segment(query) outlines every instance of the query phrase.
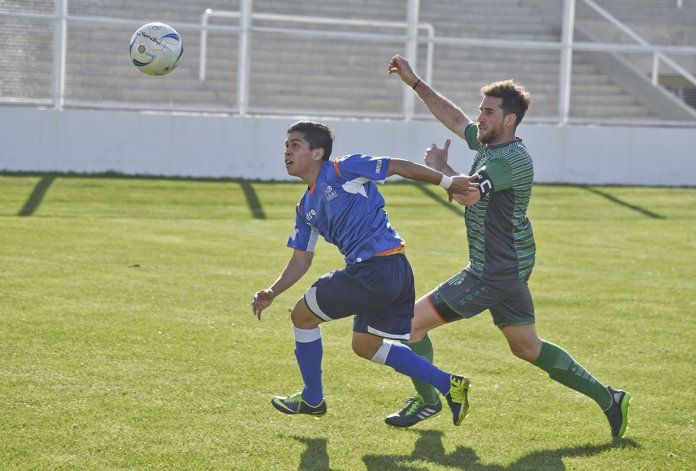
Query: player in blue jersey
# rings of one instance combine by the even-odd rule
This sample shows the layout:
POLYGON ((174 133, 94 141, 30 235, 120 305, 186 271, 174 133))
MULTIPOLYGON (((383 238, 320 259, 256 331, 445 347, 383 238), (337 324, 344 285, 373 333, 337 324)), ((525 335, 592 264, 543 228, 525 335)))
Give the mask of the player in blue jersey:
POLYGON ((269 287, 255 293, 252 304, 253 311, 260 321, 262 312, 280 294, 296 283, 308 270, 312 262, 314 246, 320 234, 329 243, 336 245, 345 258, 346 267, 326 274, 316 281, 297 302, 291 313, 296 343, 295 353, 304 384, 303 391, 289 396, 273 396, 272 405, 282 413, 321 415, 327 410, 323 392, 321 365, 323 352, 320 323, 354 315, 352 346, 356 354, 377 363, 385 364, 410 377, 432 385, 445 397, 452 411, 454 424, 459 425, 469 410, 467 395, 469 383, 467 378, 440 370, 399 341, 409 339, 415 299, 413 274, 405 253, 405 243, 391 225, 384 207, 385 203, 375 184, 393 175, 442 186, 451 194, 464 194, 478 189, 466 175, 450 177, 430 168, 401 159, 354 154, 330 161, 333 139, 332 131, 323 124, 311 122, 297 122, 288 129, 285 144, 285 164, 289 175, 299 177, 309 185, 296 207, 295 226, 287 245, 294 250, 288 263, 276 281, 269 287))

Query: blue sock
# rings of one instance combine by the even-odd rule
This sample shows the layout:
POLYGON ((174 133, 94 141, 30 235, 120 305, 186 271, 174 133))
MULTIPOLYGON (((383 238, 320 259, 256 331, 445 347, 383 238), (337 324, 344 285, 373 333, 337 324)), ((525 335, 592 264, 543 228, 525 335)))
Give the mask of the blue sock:
POLYGON ((425 359, 421 357, 405 345, 388 341, 384 341, 381 347, 372 359, 372 361, 388 365, 397 371, 412 378, 432 385, 436 388, 444 395, 450 390, 450 374, 443 371, 433 365, 425 359))
POLYGON ((302 392, 302 398, 310 405, 315 406, 321 403, 323 399, 322 376, 321 362, 322 362, 323 349, 321 337, 321 331, 319 327, 307 330, 295 327, 294 331, 296 343, 295 353, 304 384, 304 388, 302 392))

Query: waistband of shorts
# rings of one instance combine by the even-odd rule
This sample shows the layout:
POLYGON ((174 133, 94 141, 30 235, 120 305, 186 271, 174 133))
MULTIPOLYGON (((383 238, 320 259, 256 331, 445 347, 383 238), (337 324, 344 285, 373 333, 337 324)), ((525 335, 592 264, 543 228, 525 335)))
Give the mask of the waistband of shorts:
POLYGON ((362 265, 372 263, 376 263, 391 262, 406 259, 406 254, 403 252, 399 253, 396 253, 389 255, 374 256, 368 259, 366 259, 354 265, 362 265))
POLYGON ((406 250, 406 247, 404 241, 397 246, 391 249, 386 250, 375 254, 374 256, 377 257, 385 257, 393 255, 401 254, 405 254, 406 250))

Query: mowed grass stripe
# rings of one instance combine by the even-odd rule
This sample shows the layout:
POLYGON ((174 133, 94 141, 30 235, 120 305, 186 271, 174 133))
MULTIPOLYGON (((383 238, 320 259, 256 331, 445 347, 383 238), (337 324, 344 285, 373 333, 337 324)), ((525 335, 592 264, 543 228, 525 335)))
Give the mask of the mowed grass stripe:
MULTIPOLYGON (((598 190, 664 218, 655 218, 579 187, 536 185, 529 210, 539 251, 531 282, 540 336, 564 347, 600 380, 632 392, 634 398, 627 441, 613 445, 604 416, 592 401, 551 381, 538 369, 512 357, 488 313, 432 331, 436 363, 472 377, 472 415, 456 429, 445 412, 413 431, 393 430, 382 423, 385 415, 399 409, 412 392, 409 381, 391 370, 357 358, 350 349, 350 319, 324 325, 324 376, 329 412, 323 418, 289 417, 274 411, 269 396, 299 391, 301 380, 295 364, 289 309, 313 280, 343 263, 336 249, 320 242, 309 274, 272 304, 259 323, 249 306, 254 291, 273 282, 291 254, 285 245, 294 223, 294 206, 306 187, 298 183, 250 183, 265 217, 257 217, 240 182, 57 177, 30 217, 18 217, 42 176, 0 176, 0 436, 0 467, 8 469, 101 468, 244 469, 688 469, 694 461, 695 381, 692 374, 695 301, 696 191, 692 189, 603 187, 598 190)), ((391 221, 406 241, 420 296, 463 268, 467 253, 464 220, 446 205, 446 193, 433 186, 426 195, 417 185, 388 183, 382 187, 391 221)))

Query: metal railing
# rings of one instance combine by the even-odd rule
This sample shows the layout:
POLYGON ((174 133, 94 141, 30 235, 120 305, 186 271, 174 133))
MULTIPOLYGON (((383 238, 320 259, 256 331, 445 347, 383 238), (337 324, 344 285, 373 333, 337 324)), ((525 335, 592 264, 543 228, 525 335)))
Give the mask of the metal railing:
MULTIPOLYGON (((52 105, 56 110, 68 106, 122 109, 147 109, 178 110, 180 107, 161 107, 146 105, 142 106, 110 104, 106 105, 98 103, 83 103, 75 104, 65 101, 65 81, 67 38, 67 23, 126 25, 138 28, 145 23, 156 21, 119 19, 106 17, 82 16, 68 15, 68 0, 54 0, 54 10, 52 14, 44 13, 22 12, 0 11, 0 17, 40 20, 48 20, 55 21, 58 26, 54 28, 53 47, 53 57, 59 59, 53 61, 53 83, 51 100, 37 99, 0 99, 0 103, 17 104, 33 104, 52 105)), ((235 32, 240 31, 240 27, 209 25, 207 30, 228 31, 235 32)), ((200 25, 193 23, 170 23, 178 29, 199 29, 200 25)))
MULTIPOLYGON (((237 108, 209 108, 193 106, 166 106, 141 104, 78 102, 65 100, 65 73, 67 25, 71 23, 108 24, 139 26, 148 21, 144 19, 130 20, 101 17, 68 15, 67 0, 54 0, 54 13, 36 13, 0 11, 0 17, 49 20, 55 22, 53 41, 53 62, 51 99, 3 98, 0 103, 51 105, 58 109, 66 107, 81 107, 117 109, 175 110, 245 114, 250 113, 297 114, 289 110, 249 107, 250 32, 280 33, 312 38, 316 37, 405 44, 408 57, 415 68, 417 60, 417 45, 427 46, 426 79, 431 84, 433 79, 433 53, 435 44, 468 47, 522 50, 557 50, 561 57, 559 79, 558 116, 539 119, 535 121, 569 123, 572 59, 574 51, 586 51, 618 53, 651 53, 654 59, 652 82, 656 86, 660 62, 667 64, 696 86, 696 77, 665 54, 696 55, 696 47, 657 45, 650 44, 591 0, 582 0, 588 5, 635 40, 638 44, 620 44, 574 41, 576 0, 565 0, 561 36, 560 41, 510 40, 436 36, 434 26, 419 22, 419 0, 408 0, 407 22, 378 21, 252 13, 252 0, 240 0, 240 12, 226 12, 211 10, 204 11, 200 23, 171 22, 174 28, 201 32, 199 79, 206 80, 207 37, 209 30, 239 34, 237 78, 237 108), (254 26, 253 19, 261 21, 308 24, 405 29, 405 34, 395 34, 254 26), (207 21, 212 17, 239 19, 238 25, 212 25, 207 21), (425 31, 425 35, 419 36, 417 31, 425 31)), ((355 116, 397 118, 426 118, 430 115, 414 115, 414 94, 404 86, 402 113, 357 113, 302 110, 303 114, 314 114, 324 116, 355 116)), ((655 120, 664 124, 668 122, 655 120)))
MULTIPOLYGON (((241 26, 244 22, 242 12, 207 9, 201 14, 201 24, 199 62, 199 81, 205 81, 207 65, 207 48, 209 18, 223 18, 240 20, 240 41, 238 52, 240 67, 240 76, 244 76, 248 68, 250 55, 248 46, 249 42, 248 36, 255 28, 251 27, 251 21, 255 20, 275 22, 296 23, 329 26, 348 26, 378 28, 390 28, 405 29, 410 25, 406 22, 400 22, 329 18, 325 17, 287 15, 263 13, 251 13, 248 26, 241 26)), ((248 87, 240 86, 245 81, 241 80, 238 83, 238 108, 241 114, 245 114, 247 110, 248 96, 248 87)), ((429 41, 427 45, 426 64, 426 80, 429 84, 432 80, 434 42, 429 41)), ((430 23, 417 23, 417 29, 426 30, 428 40, 432 40, 435 36, 435 29, 430 23)), ((274 31, 290 34, 295 34, 299 31, 292 29, 274 29, 274 31)), ((334 32, 326 31, 325 37, 335 37, 334 32)))
MULTIPOLYGON (((628 26, 592 0, 583 0, 583 2, 621 31, 642 46, 651 46, 651 44, 628 26)), ((653 53, 653 64, 651 78, 653 86, 657 86, 659 82, 659 69, 660 61, 664 61, 668 65, 691 83, 696 86, 696 78, 683 67, 670 58, 658 51, 653 53)), ((681 4, 677 6, 681 9, 681 4)))

